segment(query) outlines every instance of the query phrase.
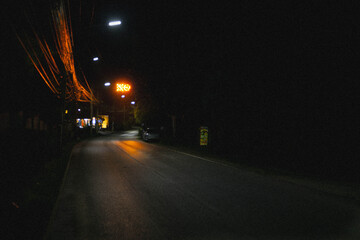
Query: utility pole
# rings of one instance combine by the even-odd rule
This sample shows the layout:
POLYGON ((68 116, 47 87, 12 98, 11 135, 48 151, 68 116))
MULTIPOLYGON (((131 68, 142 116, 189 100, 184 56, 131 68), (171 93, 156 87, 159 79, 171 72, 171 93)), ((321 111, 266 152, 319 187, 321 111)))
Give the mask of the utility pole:
POLYGON ((67 73, 66 75, 61 77, 61 106, 61 118, 60 135, 60 150, 62 149, 63 141, 64 130, 65 124, 64 117, 65 119, 65 108, 66 90, 66 82, 68 75, 67 77, 67 73))
POLYGON ((93 122, 92 124, 93 120, 93 93, 90 88, 91 93, 90 106, 90 136, 92 136, 93 128, 93 122))
POLYGON ((125 99, 123 102, 123 124, 125 127, 125 106, 126 108, 125 103, 125 99))

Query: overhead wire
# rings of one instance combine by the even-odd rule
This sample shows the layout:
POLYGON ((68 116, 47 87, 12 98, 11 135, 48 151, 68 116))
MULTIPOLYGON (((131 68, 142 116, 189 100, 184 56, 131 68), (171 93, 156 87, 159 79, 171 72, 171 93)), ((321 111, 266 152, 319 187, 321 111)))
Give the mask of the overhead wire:
MULTIPOLYGON (((58 91, 46 74, 43 69, 45 68, 39 66, 42 64, 40 62, 36 62, 26 46, 25 45, 23 41, 18 34, 16 34, 17 38, 24 49, 27 55, 35 68, 38 72, 41 77, 44 81, 45 83, 50 89, 53 93, 58 94, 60 93, 58 91)), ((37 60, 39 59, 37 58, 36 58, 37 60)))
POLYGON ((52 24, 54 32, 53 36, 57 55, 61 62, 64 70, 60 70, 60 69, 48 43, 45 39, 41 40, 29 18, 28 21, 32 30, 32 32, 35 37, 38 48, 42 54, 42 58, 40 59, 39 55, 35 49, 35 45, 30 42, 29 37, 25 33, 26 44, 17 31, 16 32, 16 36, 27 55, 37 71, 46 84, 53 93, 60 97, 62 91, 61 88, 61 81, 65 81, 65 98, 67 101, 94 102, 98 102, 93 93, 89 85, 83 72, 82 73, 82 80, 78 79, 75 63, 73 49, 74 44, 70 11, 70 2, 67 0, 67 10, 63 0, 60 0, 59 4, 51 10, 52 24))
POLYGON ((70 32, 71 26, 71 19, 66 16, 64 4, 62 0, 59 8, 52 12, 54 21, 55 22, 56 32, 57 38, 58 52, 66 69, 68 73, 71 77, 72 82, 75 96, 77 101, 97 101, 97 100, 92 93, 92 91, 87 82, 86 78, 83 79, 88 88, 87 89, 83 86, 77 76, 75 67, 73 49, 72 50, 73 42, 73 36, 71 30, 70 32))

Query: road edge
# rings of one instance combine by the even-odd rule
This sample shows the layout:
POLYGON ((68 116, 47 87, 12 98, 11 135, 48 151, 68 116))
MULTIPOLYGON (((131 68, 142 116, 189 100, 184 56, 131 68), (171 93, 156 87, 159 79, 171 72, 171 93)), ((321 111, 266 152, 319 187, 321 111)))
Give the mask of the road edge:
POLYGON ((165 147, 173 151, 194 157, 199 159, 218 164, 247 171, 261 176, 272 177, 278 180, 293 184, 307 188, 313 190, 343 198, 351 201, 360 206, 360 186, 356 184, 347 186, 344 184, 323 180, 318 180, 313 178, 288 174, 281 173, 280 171, 272 171, 252 166, 247 166, 236 163, 229 161, 224 158, 209 156, 198 156, 202 153, 197 153, 192 151, 181 150, 175 146, 172 146, 160 144, 155 144, 158 146, 165 147))
POLYGON ((74 148, 79 143, 77 143, 72 146, 70 154, 67 158, 68 163, 63 176, 61 184, 59 189, 57 198, 54 205, 49 222, 47 225, 45 233, 43 237, 43 240, 49 239, 50 230, 53 225, 55 217, 56 212, 58 208, 59 204, 60 193, 63 191, 68 173, 72 157, 74 148))

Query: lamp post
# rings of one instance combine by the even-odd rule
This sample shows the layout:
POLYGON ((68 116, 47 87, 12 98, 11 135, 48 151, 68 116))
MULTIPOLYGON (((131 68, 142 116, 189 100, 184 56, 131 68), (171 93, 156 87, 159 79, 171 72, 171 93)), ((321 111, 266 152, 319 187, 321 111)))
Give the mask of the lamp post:
POLYGON ((91 91, 90 107, 90 136, 92 136, 93 132, 93 92, 91 91))
POLYGON ((125 95, 124 93, 130 92, 131 86, 130 84, 124 83, 117 83, 116 86, 116 91, 122 93, 121 98, 123 98, 124 99, 123 104, 123 124, 125 124, 125 109, 126 111, 125 107, 126 103, 125 102, 125 95))
MULTIPOLYGON (((60 136, 60 145, 61 147, 63 142, 64 128, 64 121, 65 101, 66 83, 66 79, 64 78, 61 82, 61 90, 62 108, 60 136)), ((73 38, 72 40, 81 42, 84 37, 89 38, 93 37, 92 31, 95 27, 99 27, 103 28, 105 24, 96 24, 98 25, 93 25, 89 27, 86 27, 76 32, 76 34, 77 38, 73 38)), ((90 95, 91 93, 90 100, 90 135, 94 134, 93 133, 93 129, 94 107, 94 94, 92 90, 90 88, 90 95)), ((113 21, 108 21, 107 25, 111 28, 113 28, 122 24, 120 20, 115 20, 113 21)), ((101 56, 93 56, 92 61, 97 63, 100 59, 101 61, 101 56)), ((74 55, 73 57, 77 59, 79 56, 79 58, 82 56, 78 55, 81 52, 75 51, 74 55)), ((97 106, 96 113, 95 117, 98 117, 99 107, 100 106, 97 106)), ((97 122, 95 120, 95 127, 98 127, 97 126, 97 122)), ((69 78, 68 74, 66 74, 66 78, 69 78)))
POLYGON ((123 104, 123 122, 125 125, 125 104, 126 106, 125 101, 125 95, 123 95, 120 97, 124 99, 123 104))

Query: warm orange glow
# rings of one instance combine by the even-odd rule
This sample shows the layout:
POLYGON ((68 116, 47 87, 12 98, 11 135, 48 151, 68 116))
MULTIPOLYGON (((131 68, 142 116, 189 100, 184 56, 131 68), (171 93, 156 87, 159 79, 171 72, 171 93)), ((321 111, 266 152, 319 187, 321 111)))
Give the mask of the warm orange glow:
POLYGON ((99 115, 99 117, 103 119, 103 121, 101 127, 104 128, 108 128, 109 126, 109 115, 99 115))
POLYGON ((146 159, 147 156, 144 153, 145 147, 144 149, 144 144, 137 143, 136 141, 129 140, 127 141, 114 141, 115 145, 121 149, 121 150, 126 152, 130 157, 136 160, 145 159, 146 159))
POLYGON ((116 90, 118 92, 126 92, 130 91, 131 87, 129 84, 119 83, 115 85, 117 86, 116 90))
POLYGON ((24 49, 30 60, 47 86, 59 97, 61 97, 62 91, 65 91, 65 99, 69 101, 74 100, 84 102, 98 102, 93 93, 83 73, 83 79, 79 79, 75 68, 73 48, 74 44, 71 23, 70 11, 69 0, 67 6, 64 1, 60 1, 60 3, 51 11, 55 44, 58 56, 63 64, 59 65, 54 51, 51 50, 47 41, 39 36, 30 22, 29 22, 35 38, 35 44, 31 42, 27 34, 23 34, 22 38, 17 32, 16 35, 20 43, 24 49), (36 45, 40 51, 35 50, 36 45))

